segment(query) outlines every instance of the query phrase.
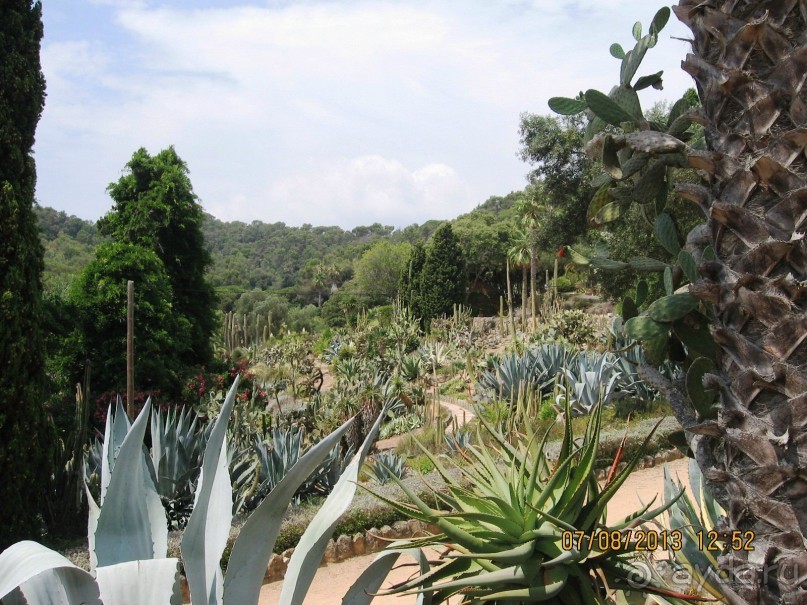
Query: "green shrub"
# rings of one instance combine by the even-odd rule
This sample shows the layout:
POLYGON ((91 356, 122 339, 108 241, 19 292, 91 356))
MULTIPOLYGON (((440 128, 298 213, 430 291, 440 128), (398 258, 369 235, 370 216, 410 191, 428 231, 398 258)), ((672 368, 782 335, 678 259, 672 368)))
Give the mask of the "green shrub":
POLYGON ((386 305, 372 308, 368 313, 368 318, 377 320, 379 325, 386 326, 390 324, 393 319, 394 309, 393 305, 386 305))
POLYGON ((421 454, 416 456, 412 457, 407 460, 407 463, 413 470, 422 475, 428 474, 436 469, 431 459, 424 454, 421 454))
POLYGON ((553 405, 553 397, 548 397, 542 401, 538 416, 540 421, 554 420, 557 416, 557 411, 553 405))
POLYGON ((555 314, 548 323, 548 328, 545 335, 553 339, 567 342, 575 346, 580 347, 587 345, 593 345, 597 343, 597 333, 593 322, 588 314, 581 310, 564 310, 555 314))
POLYGON ((561 293, 574 292, 577 286, 566 276, 560 276, 556 280, 552 279, 548 282, 547 289, 551 291, 553 288, 557 287, 557 291, 561 293))

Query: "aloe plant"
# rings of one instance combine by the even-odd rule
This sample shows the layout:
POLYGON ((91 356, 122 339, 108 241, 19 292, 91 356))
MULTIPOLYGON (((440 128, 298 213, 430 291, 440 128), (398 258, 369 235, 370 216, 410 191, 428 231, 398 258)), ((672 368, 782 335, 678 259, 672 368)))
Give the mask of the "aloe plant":
MULTIPOLYGON (((649 504, 609 527, 604 522, 607 505, 642 456, 641 448, 618 473, 615 461, 606 484, 600 488, 593 474, 600 432, 601 406, 592 416, 580 447, 575 445, 569 421, 566 426, 558 460, 553 464, 543 452, 548 433, 539 441, 533 438, 512 446, 502 434, 485 425, 494 446, 481 438, 467 449, 468 465, 457 466, 458 475, 449 472, 438 459, 423 449, 445 481, 446 490, 432 494, 449 512, 435 510, 402 481, 396 481, 408 498, 409 504, 372 492, 404 515, 436 525, 440 533, 408 541, 409 548, 438 548, 443 554, 418 574, 381 594, 422 594, 433 603, 443 603, 461 593, 464 603, 549 601, 557 603, 603 603, 605 593, 614 590, 639 590, 664 596, 668 603, 683 603, 688 596, 671 591, 654 576, 640 587, 633 580, 645 572, 630 531, 639 524, 654 518, 674 503, 668 502, 652 511, 649 504)), ((380 560, 364 573, 365 581, 377 580, 373 566, 382 573, 390 561, 380 560)), ((566 418, 571 413, 567 403, 566 418)))
MULTIPOLYGON (((108 415, 102 457, 100 507, 91 496, 88 529, 91 563, 96 577, 75 567, 58 554, 34 542, 19 542, 0 554, 0 600, 17 603, 117 604, 150 605, 181 602, 178 558, 167 558, 167 520, 142 446, 151 407, 147 405, 132 424, 122 410, 108 415)), ((226 573, 219 566, 228 537, 232 516, 232 494, 227 464, 226 430, 232 413, 238 381, 237 377, 210 432, 195 493, 194 508, 182 538, 181 551, 192 600, 197 603, 242 605, 256 602, 283 516, 299 486, 320 466, 349 428, 352 418, 310 449, 268 495, 247 520, 232 549, 226 573)), ((359 470, 380 426, 380 419, 346 468, 330 495, 304 534, 289 564, 281 604, 301 604, 337 521, 352 499, 359 470)))

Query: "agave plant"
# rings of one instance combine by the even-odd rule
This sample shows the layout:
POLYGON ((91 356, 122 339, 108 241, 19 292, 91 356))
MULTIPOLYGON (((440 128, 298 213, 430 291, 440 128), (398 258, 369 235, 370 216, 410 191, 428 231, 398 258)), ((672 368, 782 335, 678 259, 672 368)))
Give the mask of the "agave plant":
POLYGON ((377 453, 373 458, 371 464, 365 468, 366 474, 376 483, 382 485, 390 482, 393 478, 402 479, 406 473, 405 458, 389 450, 385 450, 377 453))
POLYGON ((431 341, 424 344, 420 349, 420 353, 427 365, 431 366, 433 371, 446 365, 454 358, 456 352, 453 346, 439 341, 431 341))
MULTIPOLYGON (((150 408, 148 404, 132 424, 125 414, 108 415, 102 459, 100 507, 90 496, 88 533, 92 573, 85 572, 54 551, 30 540, 18 543, 0 553, 0 600, 9 603, 92 605, 124 603, 135 605, 180 604, 179 559, 167 557, 167 522, 143 447, 150 408)), ((232 495, 227 467, 226 429, 233 409, 238 381, 237 377, 210 432, 195 496, 194 509, 183 535, 181 547, 184 568, 193 603, 247 605, 256 602, 283 516, 300 484, 321 464, 348 429, 352 419, 310 449, 258 507, 247 520, 233 546, 226 573, 219 566, 228 538, 232 517, 232 495)), ((280 601, 285 604, 301 604, 335 526, 352 499, 359 470, 377 432, 378 421, 344 472, 332 493, 305 531, 289 563, 280 601)))
POLYGON ((726 599, 728 595, 736 597, 719 576, 718 557, 724 546, 721 529, 724 525, 725 511, 707 490, 701 471, 693 459, 689 459, 689 482, 694 498, 685 493, 680 499, 675 496, 684 489, 679 479, 673 480, 666 464, 664 468, 664 502, 671 502, 677 500, 667 511, 661 527, 666 531, 680 531, 682 536, 681 548, 670 551, 671 559, 689 585, 682 588, 707 592, 718 599, 726 599))
MULTIPOLYGON (((169 515, 169 522, 173 528, 183 527, 192 509, 193 489, 201 469, 205 445, 210 432, 199 426, 197 417, 191 410, 184 408, 178 412, 176 408, 171 408, 165 415, 159 408, 151 414, 151 442, 150 459, 154 474, 157 491, 169 515)), ((123 410, 119 407, 118 414, 123 410)))
POLYGON ((509 402, 519 401, 528 393, 540 393, 540 399, 552 392, 557 376, 563 376, 564 368, 573 362, 576 356, 568 347, 559 343, 545 343, 521 354, 513 354, 502 356, 498 362, 489 362, 489 369, 481 373, 477 386, 479 391, 486 394, 486 398, 497 397, 509 402))
POLYGON ((434 496, 449 512, 434 509, 403 483, 396 480, 411 504, 376 495, 401 513, 437 526, 441 533, 409 541, 408 548, 437 548, 444 553, 422 573, 389 589, 385 594, 423 594, 440 604, 459 594, 463 603, 510 602, 599 603, 610 590, 637 589, 664 596, 668 603, 683 603, 687 596, 669 590, 655 577, 646 578, 646 584, 638 588, 633 579, 646 574, 631 530, 668 509, 672 502, 651 510, 652 502, 611 527, 604 523, 607 505, 641 457, 640 449, 619 473, 615 461, 605 485, 601 489, 593 475, 600 430, 601 407, 592 416, 580 447, 576 446, 567 421, 558 461, 553 464, 543 452, 549 432, 539 442, 533 437, 514 446, 501 434, 485 425, 495 446, 480 438, 466 450, 467 464, 456 467, 459 475, 449 472, 438 459, 426 452, 445 482, 445 491, 434 490, 434 496))
POLYGON ((615 354, 614 363, 614 367, 619 373, 616 390, 623 393, 628 394, 644 402, 653 402, 658 396, 658 391, 645 381, 639 372, 639 367, 644 361, 643 349, 639 345, 635 345, 627 351, 615 354))
POLYGON ((572 362, 575 356, 573 351, 563 344, 554 343, 544 343, 532 350, 535 360, 536 366, 542 374, 544 382, 550 382, 556 375, 560 374, 567 365, 572 362))
MULTIPOLYGON (((277 486, 306 452, 308 448, 304 444, 304 431, 299 427, 273 428, 268 443, 256 437, 253 450, 257 458, 256 477, 257 485, 245 502, 246 508, 252 509, 269 493, 277 486)), ((342 467, 341 447, 337 446, 305 482, 299 488, 295 496, 295 502, 298 502, 301 496, 312 493, 325 494, 329 493, 334 484, 333 477, 341 475, 342 467)))
POLYGON ((570 402, 572 411, 576 414, 587 414, 599 406, 605 405, 616 396, 623 395, 615 390, 620 373, 616 368, 613 357, 608 354, 602 355, 588 353, 577 356, 575 363, 564 369, 567 385, 565 397, 570 402))
POLYGON ((277 485, 300 458, 303 451, 303 430, 297 427, 271 429, 271 437, 268 444, 256 436, 253 448, 258 460, 257 470, 258 474, 257 478, 258 486, 246 503, 247 508, 253 508, 277 485))
POLYGON ((379 438, 384 439, 396 435, 408 433, 422 426, 424 421, 422 413, 416 412, 410 413, 394 417, 382 426, 379 438))
POLYGON ((511 403, 521 400, 526 392, 535 391, 542 383, 543 374, 537 366, 535 357, 530 351, 522 354, 503 355, 498 362, 493 362, 491 369, 482 373, 479 378, 477 391, 485 394, 487 398, 495 398, 511 403))
POLYGON ((444 435, 444 439, 449 453, 453 454, 462 452, 468 448, 472 441, 473 432, 469 429, 460 429, 455 426, 453 431, 449 432, 444 435))
POLYGON ((425 364, 422 356, 417 353, 413 353, 402 358, 400 366, 400 375, 406 380, 410 382, 415 382, 420 379, 425 375, 425 364))

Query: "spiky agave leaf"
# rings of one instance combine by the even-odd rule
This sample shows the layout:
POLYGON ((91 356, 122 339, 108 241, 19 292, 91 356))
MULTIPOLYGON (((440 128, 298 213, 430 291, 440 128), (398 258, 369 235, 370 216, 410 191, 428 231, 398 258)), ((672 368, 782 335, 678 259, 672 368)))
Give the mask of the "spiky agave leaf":
MULTIPOLYGON (((545 439, 538 441, 536 435, 515 445, 488 427, 490 439, 480 439, 466 451, 468 464, 460 468, 458 479, 435 460, 435 466, 446 483, 442 502, 451 506, 448 512, 432 509, 403 482, 396 480, 408 499, 408 504, 375 494, 400 511, 437 526, 442 533, 417 540, 412 544, 450 549, 431 570, 388 590, 382 594, 430 594, 436 604, 461 590, 468 602, 559 600, 566 602, 592 603, 592 595, 600 594, 609 586, 629 587, 632 576, 638 573, 639 554, 629 532, 631 527, 666 510, 669 503, 652 510, 645 506, 616 528, 604 525, 606 505, 640 459, 641 452, 630 459, 624 471, 616 474, 610 483, 600 490, 593 476, 602 412, 598 406, 590 420, 581 446, 574 442, 570 421, 566 423, 560 458, 551 469, 544 454, 545 439), (621 540, 604 545, 581 537, 594 537, 602 532, 615 532, 621 540)), ((667 590, 658 578, 650 578, 648 590, 667 590)), ((669 590, 669 600, 683 597, 669 590)), ((566 403, 567 419, 571 407, 566 403)))

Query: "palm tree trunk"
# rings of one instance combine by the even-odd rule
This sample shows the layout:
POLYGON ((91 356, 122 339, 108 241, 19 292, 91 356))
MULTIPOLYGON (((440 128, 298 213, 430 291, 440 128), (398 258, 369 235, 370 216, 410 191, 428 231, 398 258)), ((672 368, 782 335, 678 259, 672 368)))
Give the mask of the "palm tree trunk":
POLYGON ((703 106, 698 119, 704 126, 708 151, 690 155, 690 165, 709 174, 709 187, 687 187, 685 195, 700 204, 709 218, 705 229, 690 235, 691 244, 699 238, 713 247, 718 260, 701 262, 699 272, 703 278, 692 287, 692 294, 714 306, 712 334, 718 347, 718 372, 706 381, 720 392, 719 420, 693 427, 697 456, 712 489, 728 509, 729 530, 754 531, 754 551, 731 550, 721 558, 721 568, 744 571, 732 577, 738 594, 749 603, 807 603, 807 416, 807 247, 802 237, 807 213, 807 164, 805 157, 807 112, 804 85, 807 62, 805 39, 807 12, 804 2, 785 0, 777 2, 680 0, 674 12, 693 32, 692 50, 682 67, 695 78, 703 106))

